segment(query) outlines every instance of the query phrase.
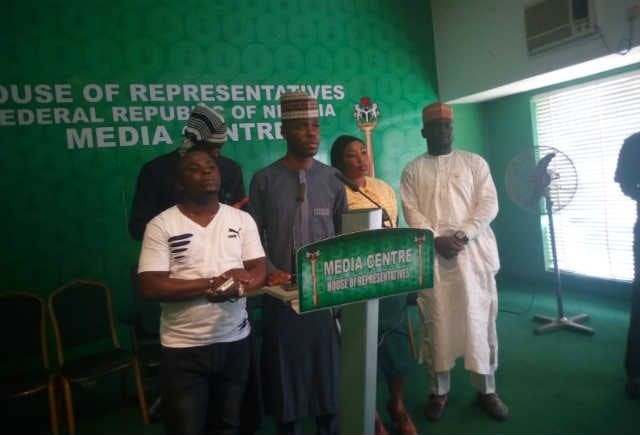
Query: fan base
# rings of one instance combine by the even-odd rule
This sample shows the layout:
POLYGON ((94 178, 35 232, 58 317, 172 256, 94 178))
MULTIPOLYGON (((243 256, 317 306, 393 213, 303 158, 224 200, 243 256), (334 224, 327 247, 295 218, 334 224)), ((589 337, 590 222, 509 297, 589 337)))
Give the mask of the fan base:
POLYGON ((565 328, 578 332, 590 335, 595 333, 594 329, 580 324, 581 321, 588 320, 589 316, 586 314, 581 314, 571 317, 552 317, 541 315, 534 315, 534 320, 546 323, 546 324, 535 329, 534 332, 537 335, 565 328))

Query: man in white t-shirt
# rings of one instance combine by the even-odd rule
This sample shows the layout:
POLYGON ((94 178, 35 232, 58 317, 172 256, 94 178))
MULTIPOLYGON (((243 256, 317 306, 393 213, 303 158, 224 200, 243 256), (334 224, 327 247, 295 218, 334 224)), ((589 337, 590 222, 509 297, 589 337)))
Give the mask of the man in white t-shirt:
POLYGON ((216 162, 204 151, 193 150, 186 153, 180 162, 178 183, 183 195, 183 201, 164 211, 150 221, 145 230, 138 269, 139 286, 145 298, 161 302, 162 310, 160 332, 162 347, 160 378, 163 401, 163 415, 166 433, 183 435, 208 433, 233 434, 239 426, 239 412, 248 376, 251 351, 249 339, 250 329, 244 293, 262 287, 266 274, 266 259, 255 222, 248 213, 218 202, 218 192, 221 182, 216 162))

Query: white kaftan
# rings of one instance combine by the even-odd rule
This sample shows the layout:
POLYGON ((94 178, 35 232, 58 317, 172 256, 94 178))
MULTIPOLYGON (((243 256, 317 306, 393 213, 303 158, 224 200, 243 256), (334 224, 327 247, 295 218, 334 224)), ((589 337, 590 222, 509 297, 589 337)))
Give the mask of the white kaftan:
POLYGON ((432 229, 435 237, 452 235, 459 230, 464 231, 470 240, 465 249, 452 259, 448 260, 439 255, 434 255, 434 288, 419 293, 418 302, 424 322, 421 358, 425 359, 431 372, 447 372, 454 366, 456 358, 464 355, 465 369, 479 374, 491 375, 497 367, 497 336, 496 332, 497 296, 495 276, 499 268, 499 259, 495 237, 489 225, 498 213, 497 193, 487 163, 480 155, 454 149, 449 155, 433 156, 426 153, 407 164, 402 174, 400 192, 405 218, 410 227, 432 229))

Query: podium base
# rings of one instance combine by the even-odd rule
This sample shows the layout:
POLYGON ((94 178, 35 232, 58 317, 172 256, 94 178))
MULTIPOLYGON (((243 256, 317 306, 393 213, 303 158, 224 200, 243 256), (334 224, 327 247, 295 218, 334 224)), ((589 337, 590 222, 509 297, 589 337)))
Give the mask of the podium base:
POLYGON ((374 430, 377 378, 377 352, 379 299, 373 299, 363 302, 342 306, 341 365, 341 384, 340 413, 342 433, 351 434, 373 434, 374 430))

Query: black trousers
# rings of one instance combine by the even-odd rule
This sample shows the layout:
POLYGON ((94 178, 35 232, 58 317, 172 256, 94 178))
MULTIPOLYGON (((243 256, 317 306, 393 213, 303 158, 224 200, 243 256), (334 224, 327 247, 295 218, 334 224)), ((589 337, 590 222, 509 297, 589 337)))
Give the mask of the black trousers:
POLYGON ((632 292, 630 314, 630 320, 628 332, 625 365, 626 373, 629 378, 640 378, 640 218, 636 223, 634 229, 634 242, 633 246, 635 271, 632 292))
POLYGON ((205 346, 186 348, 171 348, 163 347, 160 371, 160 377, 163 401, 163 415, 166 435, 177 435, 234 434, 240 423, 240 410, 248 375, 251 352, 249 337, 239 341, 226 343, 217 343, 205 346))

